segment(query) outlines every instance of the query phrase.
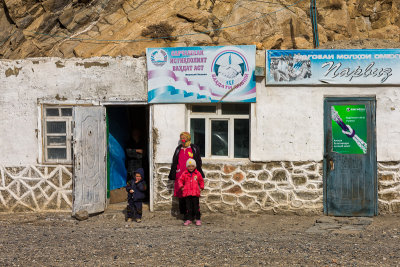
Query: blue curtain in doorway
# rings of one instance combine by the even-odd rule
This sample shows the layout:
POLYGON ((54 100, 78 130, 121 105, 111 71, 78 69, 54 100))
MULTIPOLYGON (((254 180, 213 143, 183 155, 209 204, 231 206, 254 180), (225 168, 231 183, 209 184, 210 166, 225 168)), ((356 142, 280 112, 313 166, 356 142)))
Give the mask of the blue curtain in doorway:
POLYGON ((125 166, 125 153, 123 148, 114 136, 110 132, 109 137, 109 143, 108 145, 110 166, 109 170, 110 174, 110 190, 112 190, 126 186, 126 180, 127 172, 125 166))

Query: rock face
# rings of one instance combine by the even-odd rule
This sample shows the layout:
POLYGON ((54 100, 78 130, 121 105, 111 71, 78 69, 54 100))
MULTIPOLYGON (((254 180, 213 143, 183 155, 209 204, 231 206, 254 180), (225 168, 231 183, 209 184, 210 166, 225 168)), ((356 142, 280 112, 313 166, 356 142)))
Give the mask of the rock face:
MULTIPOLYGON (((69 57, 118 56, 142 56, 146 47, 256 44, 258 49, 304 49, 313 48, 313 39, 308 0, 275 0, 266 2, 260 1, 234 0, 172 0, 168 1, 148 0, 138 1, 132 0, 0 0, 0 58, 11 59, 45 56, 69 57), (172 35, 172 38, 163 38, 172 35)), ((317 0, 319 40, 321 45, 326 45, 335 41, 372 39, 388 40, 398 44, 400 33, 400 1, 388 0, 317 0)))

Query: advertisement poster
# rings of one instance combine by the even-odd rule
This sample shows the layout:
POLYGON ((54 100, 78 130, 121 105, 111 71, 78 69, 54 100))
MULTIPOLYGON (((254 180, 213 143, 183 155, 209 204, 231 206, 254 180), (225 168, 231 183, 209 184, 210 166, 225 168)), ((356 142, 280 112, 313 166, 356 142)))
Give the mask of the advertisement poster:
POLYGON ((332 125, 332 133, 333 151, 342 154, 367 154, 367 129, 366 110, 365 105, 335 105, 331 107, 332 125))
POLYGON ((363 49, 341 50, 266 50, 266 82, 268 85, 309 84, 313 85, 324 84, 366 84, 370 85, 389 84, 400 84, 400 75, 393 75, 400 72, 400 49, 363 49))
POLYGON ((222 102, 256 102, 255 61, 255 56, 256 48, 252 44, 251 46, 225 46, 203 47, 180 47, 158 48, 147 48, 148 90, 148 103, 199 103, 222 102))

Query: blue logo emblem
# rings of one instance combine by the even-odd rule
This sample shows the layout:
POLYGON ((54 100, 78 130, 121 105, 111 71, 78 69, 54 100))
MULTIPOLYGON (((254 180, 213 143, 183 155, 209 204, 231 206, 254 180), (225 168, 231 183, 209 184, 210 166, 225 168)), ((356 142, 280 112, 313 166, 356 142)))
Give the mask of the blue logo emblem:
POLYGON ((156 50, 152 52, 150 58, 152 63, 156 66, 163 66, 167 61, 168 57, 166 52, 162 49, 158 50, 156 50))
POLYGON ((235 89, 244 85, 249 79, 249 67, 246 58, 240 53, 236 51, 232 50, 226 50, 219 53, 214 59, 212 65, 212 78, 214 82, 218 87, 226 89, 235 89))

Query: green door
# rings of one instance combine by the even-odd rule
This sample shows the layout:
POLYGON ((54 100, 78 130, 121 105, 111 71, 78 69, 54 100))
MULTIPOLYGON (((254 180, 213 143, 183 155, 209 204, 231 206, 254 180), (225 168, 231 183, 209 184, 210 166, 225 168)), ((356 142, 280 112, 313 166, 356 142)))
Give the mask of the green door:
POLYGON ((377 191, 376 158, 375 117, 375 99, 358 97, 356 98, 336 98, 330 97, 325 99, 324 104, 324 137, 325 143, 324 148, 324 213, 328 215, 339 216, 370 216, 377 215, 377 191))

